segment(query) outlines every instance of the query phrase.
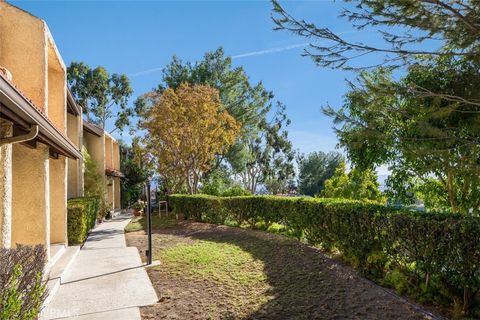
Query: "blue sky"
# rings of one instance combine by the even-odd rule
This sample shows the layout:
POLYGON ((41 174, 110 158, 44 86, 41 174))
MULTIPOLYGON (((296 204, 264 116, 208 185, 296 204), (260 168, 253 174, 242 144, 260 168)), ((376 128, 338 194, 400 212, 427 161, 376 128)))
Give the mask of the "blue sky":
MULTIPOLYGON (((334 106, 341 105, 343 95, 346 91, 345 78, 354 78, 353 74, 337 70, 323 69, 315 66, 311 60, 301 56, 303 45, 308 41, 285 32, 274 31, 271 19, 271 3, 267 1, 144 1, 11 1, 16 5, 45 20, 67 65, 72 61, 82 61, 92 66, 102 65, 110 72, 130 74, 135 98, 160 83, 161 70, 175 54, 184 60, 195 61, 201 59, 204 53, 223 46, 227 55, 234 56, 234 65, 243 66, 253 82, 262 81, 266 87, 274 92, 276 99, 286 104, 288 115, 292 121, 289 131, 294 147, 305 153, 316 151, 329 151, 335 149, 337 141, 332 129, 332 121, 320 112, 322 106, 328 103, 334 106)), ((295 16, 314 21, 335 31, 344 33, 351 40, 368 40, 369 32, 355 32, 348 23, 337 17, 343 3, 330 1, 282 2, 287 10, 295 16)), ((128 141, 128 133, 124 133, 122 138, 128 141)))

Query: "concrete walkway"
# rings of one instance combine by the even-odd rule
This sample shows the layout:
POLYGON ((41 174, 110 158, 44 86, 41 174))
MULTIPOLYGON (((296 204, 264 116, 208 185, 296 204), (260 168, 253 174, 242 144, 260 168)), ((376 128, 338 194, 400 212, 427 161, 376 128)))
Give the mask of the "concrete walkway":
POLYGON ((139 307, 156 303, 158 299, 150 280, 142 264, 137 248, 133 247, 126 247, 124 232, 124 228, 130 220, 131 216, 121 215, 110 221, 105 222, 96 227, 91 233, 76 259, 69 268, 61 285, 53 299, 42 313, 40 319, 61 319, 65 318, 82 319, 100 319, 131 320, 140 319, 139 307))

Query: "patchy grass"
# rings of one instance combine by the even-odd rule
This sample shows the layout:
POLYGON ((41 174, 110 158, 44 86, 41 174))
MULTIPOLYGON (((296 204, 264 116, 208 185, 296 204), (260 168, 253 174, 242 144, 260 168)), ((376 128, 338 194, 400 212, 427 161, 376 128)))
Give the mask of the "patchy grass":
POLYGON ((266 281, 266 276, 263 271, 263 263, 255 259, 251 254, 232 244, 224 244, 207 241, 198 241, 192 244, 179 244, 169 249, 161 251, 155 256, 172 270, 180 270, 185 275, 218 282, 223 285, 234 286, 239 285, 246 286, 259 283, 266 281))
POLYGON ((124 229, 126 233, 131 232, 139 231, 144 230, 143 221, 142 222, 142 217, 134 217, 124 229))
MULTIPOLYGON (((424 319, 423 313, 383 289, 360 277, 349 268, 329 258, 317 250, 291 238, 256 230, 252 230, 185 221, 159 219, 153 222, 154 233, 153 244, 154 259, 160 260, 161 266, 147 269, 160 300, 156 305, 141 308, 142 319, 424 319)), ((144 250, 146 243, 146 237, 143 231, 127 233, 127 243, 144 250)), ((139 226, 143 229, 142 218, 132 222, 129 229, 133 230, 139 226)), ((269 227, 281 233, 285 230, 279 225, 269 227)))
MULTIPOLYGON (((147 226, 147 222, 145 217, 141 216, 137 217, 134 217, 130 222, 125 228, 125 232, 129 233, 130 232, 134 232, 144 230, 146 230, 147 226)), ((159 229, 173 227, 177 222, 177 220, 162 218, 156 215, 152 215, 152 229, 159 229)))

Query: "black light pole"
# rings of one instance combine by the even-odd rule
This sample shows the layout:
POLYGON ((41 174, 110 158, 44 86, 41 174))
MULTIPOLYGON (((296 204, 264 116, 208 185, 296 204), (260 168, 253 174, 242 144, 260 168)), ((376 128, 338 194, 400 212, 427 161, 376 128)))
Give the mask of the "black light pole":
POLYGON ((146 188, 147 192, 146 197, 147 195, 147 203, 146 210, 147 222, 148 242, 148 248, 146 252, 147 258, 147 263, 148 265, 152 264, 152 237, 151 216, 151 206, 150 185, 150 178, 148 178, 146 184, 146 188))

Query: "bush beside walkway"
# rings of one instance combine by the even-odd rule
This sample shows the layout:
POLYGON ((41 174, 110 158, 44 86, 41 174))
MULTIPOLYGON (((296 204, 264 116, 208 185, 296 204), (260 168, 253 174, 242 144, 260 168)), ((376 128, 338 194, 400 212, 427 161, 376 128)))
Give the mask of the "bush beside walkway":
POLYGON ((81 244, 86 240, 88 233, 95 225, 97 215, 99 211, 99 199, 95 197, 81 197, 77 198, 69 199, 67 205, 67 225, 68 245, 81 244))

